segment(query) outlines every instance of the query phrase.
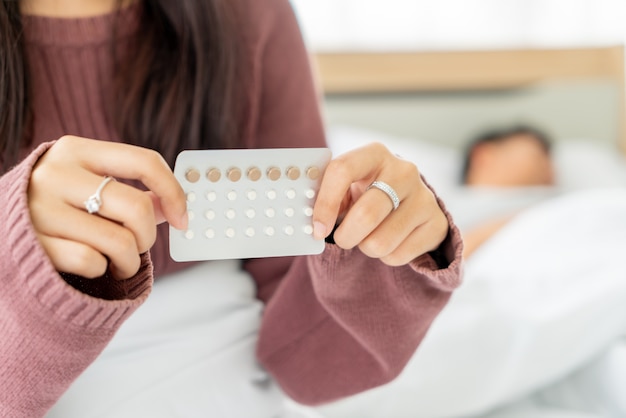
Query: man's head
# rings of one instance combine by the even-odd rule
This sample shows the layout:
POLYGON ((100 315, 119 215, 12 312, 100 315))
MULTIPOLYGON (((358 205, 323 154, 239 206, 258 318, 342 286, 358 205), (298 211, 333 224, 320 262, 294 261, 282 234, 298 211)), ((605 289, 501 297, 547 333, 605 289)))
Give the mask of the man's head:
POLYGON ((508 187, 552 185, 554 181, 554 170, 550 153, 550 142, 546 135, 536 129, 524 126, 520 126, 509 129, 487 132, 473 140, 466 150, 462 182, 467 185, 508 187))

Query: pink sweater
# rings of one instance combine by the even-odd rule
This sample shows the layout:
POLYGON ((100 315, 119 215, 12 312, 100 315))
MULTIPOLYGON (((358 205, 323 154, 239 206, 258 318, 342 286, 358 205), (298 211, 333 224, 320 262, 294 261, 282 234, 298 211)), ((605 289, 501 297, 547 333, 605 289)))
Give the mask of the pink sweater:
MULTIPOLYGON (((111 15, 80 19, 25 18, 26 47, 32 79, 35 144, 25 152, 23 161, 0 178, 0 236, 0 417, 34 417, 44 415, 77 376, 95 359, 127 317, 149 296, 154 275, 185 267, 170 260, 167 251, 166 228, 161 228, 157 243, 134 278, 119 283, 106 277, 91 281, 79 278, 63 278, 57 273, 39 244, 29 218, 26 195, 31 167, 54 140, 65 134, 115 141, 119 141, 106 110, 110 99, 112 64, 109 54, 111 15)), ((428 253, 404 267, 392 268, 363 255, 359 250, 345 251, 331 244, 318 256, 246 260, 243 265, 256 280, 259 298, 267 302, 257 348, 258 359, 288 394, 302 403, 321 403, 381 385, 397 376, 418 346, 433 321, 460 282, 462 243, 457 229, 450 218, 451 232, 441 248, 448 264, 441 269, 428 253)), ((253 82, 247 98, 243 141, 247 147, 271 147, 324 146, 324 134, 307 55, 294 16, 287 0, 240 0, 246 5, 238 19, 247 39, 253 82)), ((134 6, 122 12, 122 36, 127 36, 137 29, 138 7, 134 6)))

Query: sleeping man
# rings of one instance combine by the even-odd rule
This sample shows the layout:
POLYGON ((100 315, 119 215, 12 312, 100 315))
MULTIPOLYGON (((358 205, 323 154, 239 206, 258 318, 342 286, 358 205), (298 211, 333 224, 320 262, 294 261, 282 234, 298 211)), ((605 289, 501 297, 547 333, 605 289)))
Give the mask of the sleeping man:
POLYGON ((461 229, 464 230, 465 256, 469 257, 476 249, 502 227, 521 209, 544 198, 553 193, 552 188, 555 182, 555 170, 551 155, 551 142, 545 134, 538 130, 527 126, 518 126, 512 128, 490 131, 479 136, 470 143, 465 152, 461 182, 468 188, 462 196, 463 202, 460 206, 488 201, 492 204, 484 205, 490 209, 471 212, 484 214, 480 219, 460 220, 461 229))

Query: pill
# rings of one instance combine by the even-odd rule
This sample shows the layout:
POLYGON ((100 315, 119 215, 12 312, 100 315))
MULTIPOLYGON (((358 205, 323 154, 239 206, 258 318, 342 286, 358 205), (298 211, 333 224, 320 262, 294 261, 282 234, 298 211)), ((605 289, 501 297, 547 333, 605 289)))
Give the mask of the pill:
POLYGON ((258 181, 261 177, 261 170, 257 167, 252 167, 248 169, 247 173, 247 177, 252 181, 258 181))
POLYGON ((266 192, 266 197, 271 200, 272 200, 276 199, 277 195, 276 191, 272 189, 271 189, 266 192))
POLYGON ((210 239, 215 237, 215 231, 213 229, 209 228, 205 231, 205 236, 210 239))
POLYGON ((265 228, 264 231, 267 236, 273 236, 275 232, 274 228, 270 226, 269 226, 265 228))
POLYGON ((187 230, 185 233, 185 238, 189 239, 193 239, 194 238, 194 234, 193 230, 187 230))
POLYGON ((284 230, 285 234, 291 236, 292 234, 293 236, 294 230, 293 226, 289 225, 288 225, 284 227, 284 230))
POLYGON ((269 168, 268 168, 266 173, 268 178, 273 181, 275 181, 279 179, 281 175, 281 172, 279 168, 275 167, 271 167, 269 168))
POLYGON ((227 199, 231 201, 232 201, 236 200, 237 196, 237 195, 236 191, 232 190, 227 193, 227 199))
POLYGON ((303 210, 304 214, 308 217, 312 216, 313 212, 313 208, 309 207, 305 207, 303 210))
POLYGON ((188 202, 195 202, 196 198, 196 196, 194 192, 189 192, 188 194, 187 192, 186 198, 188 202))
POLYGON ((246 236, 251 237, 253 237, 255 235, 255 231, 253 227, 247 227, 245 231, 246 236))
POLYGON ((305 225, 303 228, 303 232, 308 235, 311 235, 313 232, 313 227, 310 225, 305 225))
POLYGON ((284 212, 287 217, 293 217, 295 213, 294 209, 290 207, 288 208, 286 208, 284 212))
POLYGON ((214 220, 215 218, 215 212, 212 210, 207 210, 205 213, 205 218, 209 220, 214 220))
POLYGON ((233 209, 228 209, 225 214, 226 214, 226 217, 231 220, 235 218, 236 216, 236 211, 233 209))
POLYGON ((207 201, 208 200, 212 202, 213 202, 217 199, 217 195, 216 192, 212 191, 211 191, 206 194, 207 201))
POLYGON ((300 169, 297 167, 296 167, 293 166, 288 168, 286 173, 288 178, 291 180, 297 180, 300 176, 300 169))
POLYGON ((305 196, 310 199, 313 199, 311 198, 315 197, 315 191, 313 189, 309 189, 305 191, 305 196))
POLYGON ((235 236, 235 230, 232 228, 227 228, 225 231, 226 236, 229 238, 234 238, 235 236))
POLYGON ((306 175, 309 179, 314 180, 315 180, 319 177, 320 173, 320 172, 319 168, 315 166, 310 166, 312 167, 308 167, 306 171, 306 175))
POLYGON ((275 215, 275 210, 272 208, 267 208, 265 211, 265 215, 269 218, 273 218, 275 215))
POLYGON ((221 176, 221 172, 219 169, 215 168, 210 168, 206 173, 206 177, 209 181, 214 182, 216 182, 220 180, 221 176))
POLYGON ((227 172, 227 176, 230 181, 235 182, 239 181, 241 178, 241 171, 240 169, 236 167, 231 167, 227 172))
POLYGON ((192 183, 193 183, 197 182, 200 178, 200 173, 197 169, 193 168, 190 169, 185 172, 185 176, 186 180, 192 183))
POLYGON ((288 199, 294 199, 296 196, 296 191, 293 189, 289 189, 285 191, 285 194, 288 199))
POLYGON ((257 197, 257 192, 254 190, 248 190, 246 193, 246 195, 247 199, 252 201, 256 199, 257 197))

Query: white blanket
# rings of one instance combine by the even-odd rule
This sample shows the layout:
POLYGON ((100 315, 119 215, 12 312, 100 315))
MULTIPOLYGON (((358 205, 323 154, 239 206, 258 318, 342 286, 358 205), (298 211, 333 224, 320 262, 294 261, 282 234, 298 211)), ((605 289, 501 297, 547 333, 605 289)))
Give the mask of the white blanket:
POLYGON ((626 334, 626 188, 575 192, 537 205, 519 215, 476 252, 466 265, 465 282, 438 319, 407 368, 397 380, 386 386, 319 409, 328 418, 435 417, 483 416, 497 407, 529 397, 524 403, 513 405, 492 413, 489 417, 590 417, 626 417, 626 348, 622 339, 626 334))

